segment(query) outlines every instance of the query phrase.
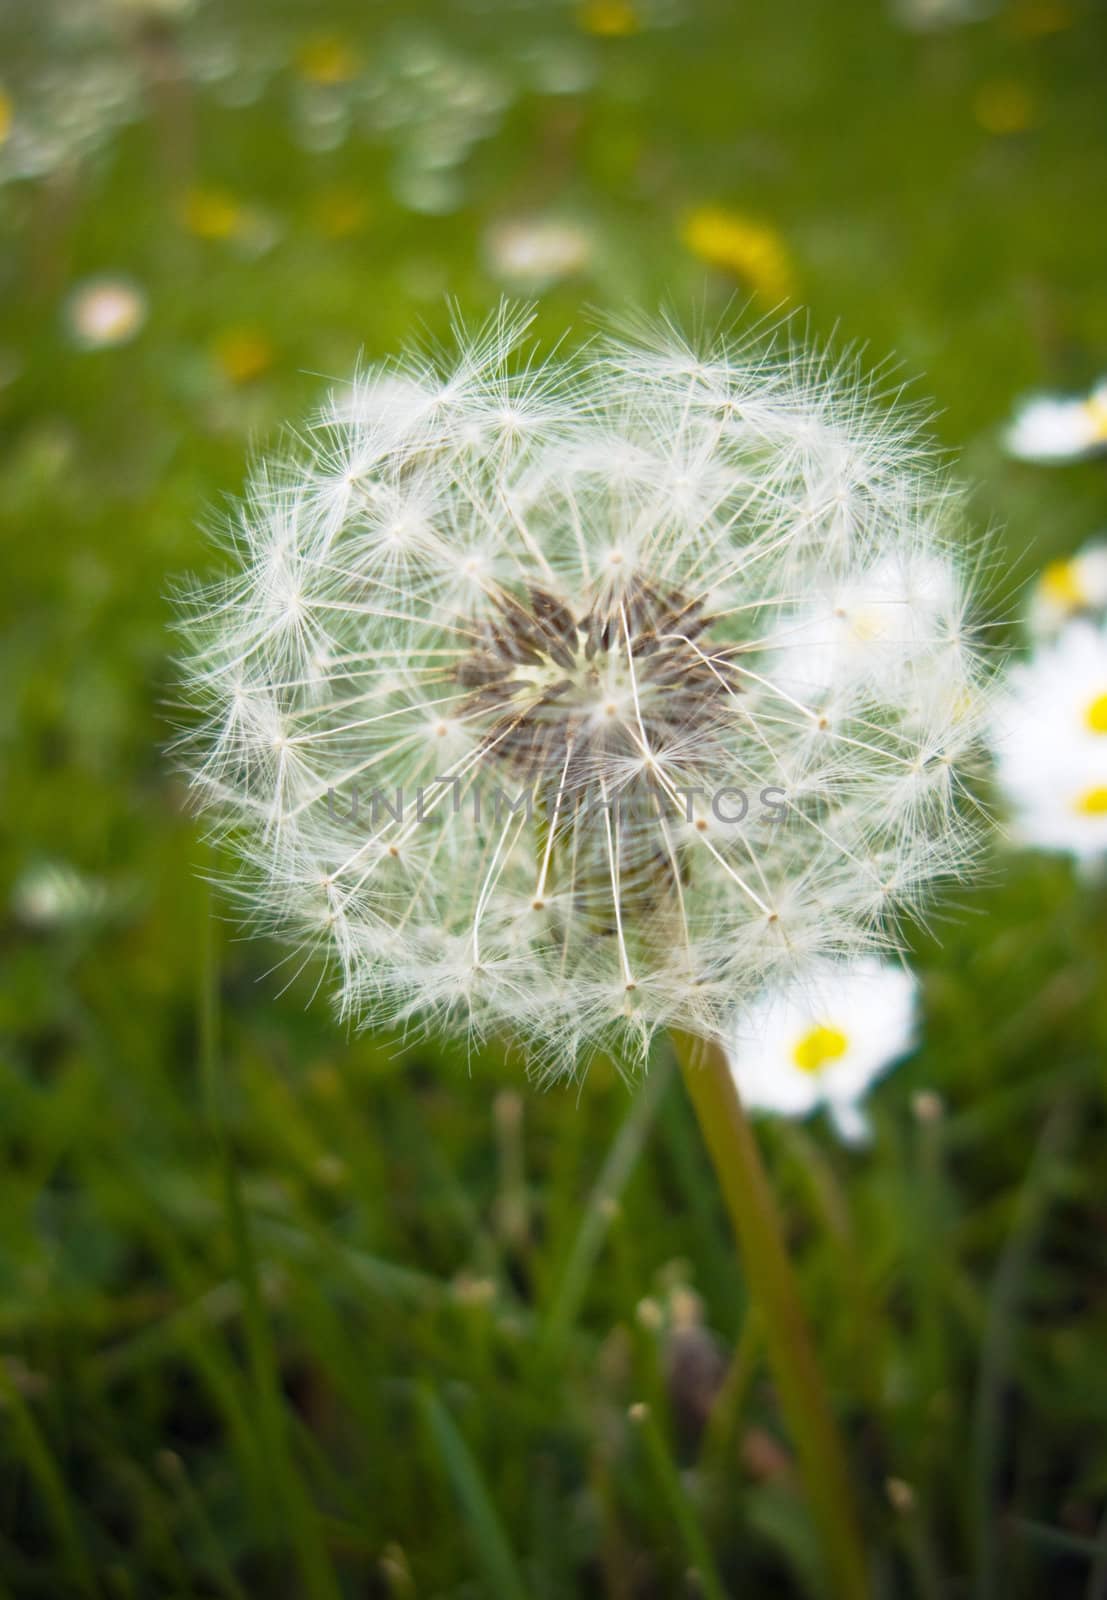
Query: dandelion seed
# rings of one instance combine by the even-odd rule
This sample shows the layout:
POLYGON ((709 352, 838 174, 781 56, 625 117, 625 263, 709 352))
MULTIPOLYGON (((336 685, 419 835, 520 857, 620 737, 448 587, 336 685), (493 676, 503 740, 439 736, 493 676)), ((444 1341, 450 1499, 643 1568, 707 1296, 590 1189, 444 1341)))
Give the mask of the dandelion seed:
POLYGON ((285 928, 336 962, 342 1011, 355 1018, 510 1031, 549 1072, 571 1071, 599 1047, 633 1065, 661 1026, 717 1038, 740 1008, 818 959, 844 963, 893 944, 895 915, 917 910, 935 877, 962 869, 978 831, 960 788, 979 735, 979 669, 955 543, 958 501, 904 417, 890 415, 855 369, 785 343, 687 342, 668 326, 601 341, 577 355, 543 363, 523 347, 530 315, 505 309, 444 355, 418 351, 367 369, 332 397, 288 455, 259 465, 227 531, 232 565, 225 581, 189 597, 187 675, 201 725, 188 742, 195 792, 232 837, 245 865, 239 896, 260 926, 285 928))
POLYGON ((851 1143, 864 1142, 870 1130, 860 1103, 875 1080, 916 1046, 917 981, 901 966, 869 959, 849 967, 820 962, 779 990, 770 990, 738 1021, 730 1059, 740 1093, 749 1108, 799 1118, 825 1106, 842 1138, 851 1143))

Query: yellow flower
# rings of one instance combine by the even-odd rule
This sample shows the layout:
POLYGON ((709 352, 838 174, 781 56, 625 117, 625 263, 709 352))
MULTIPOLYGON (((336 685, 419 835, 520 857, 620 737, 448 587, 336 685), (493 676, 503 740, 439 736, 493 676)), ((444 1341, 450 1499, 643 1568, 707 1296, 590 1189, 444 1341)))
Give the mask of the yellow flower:
POLYGON ((216 337, 213 348, 216 361, 226 376, 236 385, 246 384, 262 376, 272 365, 274 357, 273 346, 266 334, 255 329, 240 327, 228 329, 216 337))
POLYGON ((186 229, 198 237, 208 240, 228 240, 242 231, 244 212, 234 196, 223 189, 197 187, 190 190, 185 197, 181 210, 181 219, 186 229))
POLYGON ((1074 24, 1075 14, 1068 0, 1022 0, 1013 8, 1009 21, 1010 31, 1021 38, 1035 38, 1063 31, 1074 24))
POLYGON ((752 217, 717 206, 706 206, 695 209, 686 219, 682 234, 683 242, 692 253, 710 265, 734 276, 760 297, 775 304, 792 297, 795 292, 794 269, 784 240, 771 225, 752 217))
POLYGON ((1000 136, 1026 131, 1036 120, 1034 100, 1028 88, 1015 80, 998 80, 982 85, 974 98, 973 109, 976 120, 985 131, 1000 136))
POLYGON ((12 126, 14 107, 11 99, 4 89, 0 87, 0 147, 6 142, 12 126))
POLYGON ((349 237, 363 231, 369 218, 370 208, 364 193, 360 188, 351 185, 326 188, 317 196, 312 208, 312 219, 318 232, 326 238, 335 240, 349 237))
POLYGON ((578 23, 584 31, 602 37, 623 37, 636 33, 640 25, 636 10, 629 0, 584 0, 578 10, 578 23))
POLYGON ((321 35, 305 42, 297 53, 296 64, 300 76, 310 83, 323 86, 333 86, 351 81, 359 71, 360 63, 356 53, 347 41, 338 35, 321 35))

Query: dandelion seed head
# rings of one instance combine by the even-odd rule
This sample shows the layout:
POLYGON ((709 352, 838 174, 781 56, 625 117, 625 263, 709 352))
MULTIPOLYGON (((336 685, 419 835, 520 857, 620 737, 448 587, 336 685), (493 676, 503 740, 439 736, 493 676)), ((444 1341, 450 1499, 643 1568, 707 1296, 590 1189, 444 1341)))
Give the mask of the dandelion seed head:
POLYGON ((599 1047, 639 1062, 659 1026, 723 1033, 734 1011, 812 962, 861 958, 894 945, 896 915, 919 910, 933 879, 962 870, 976 839, 961 787, 979 736, 980 670, 957 545, 959 502, 913 429, 853 366, 780 341, 686 340, 670 327, 647 324, 542 363, 525 346, 529 316, 506 308, 445 352, 419 350, 364 371, 330 398, 286 457, 258 465, 227 529, 229 576, 189 596, 187 676, 199 728, 186 739, 195 791, 245 862, 237 894, 259 927, 285 929, 335 962, 340 1011, 359 1021, 511 1033, 550 1075, 570 1071, 599 1047))

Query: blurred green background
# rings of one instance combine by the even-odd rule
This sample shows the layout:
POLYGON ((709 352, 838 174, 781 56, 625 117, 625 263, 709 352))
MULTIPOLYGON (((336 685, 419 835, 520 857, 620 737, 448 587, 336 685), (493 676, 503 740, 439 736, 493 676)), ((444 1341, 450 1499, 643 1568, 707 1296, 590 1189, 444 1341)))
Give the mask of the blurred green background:
MULTIPOLYGON (((1006 638, 1033 573, 1098 530, 1107 493, 1101 465, 1040 469, 1005 461, 998 430, 1026 388, 1087 384, 1107 351, 1104 257, 1106 9, 1096 0, 602 1, 390 5, 373 0, 3 0, 0 15, 0 517, 4 541, 2 942, 0 1002, 0 1597, 667 1597, 703 1593, 706 1564, 732 1596, 827 1593, 712 1174, 665 1057, 636 1092, 602 1064, 581 1084, 539 1093, 497 1052, 341 1034, 308 972, 287 987, 278 949, 243 939, 201 878, 210 861, 165 748, 174 727, 170 585, 212 562, 202 524, 241 484, 246 458, 366 357, 390 352, 417 324, 444 333, 450 296, 479 316, 504 292, 538 296, 542 334, 585 336, 596 313, 668 303, 688 324, 802 304, 813 332, 896 355, 971 482, 980 524, 997 526, 986 605, 1006 638), (633 1429, 626 1408, 644 1399, 654 1421, 633 1429)), ((859 1478, 877 1595, 1107 1597, 1107 1189, 1104 1185, 1107 902, 1062 861, 997 852, 981 885, 960 891, 914 953, 925 983, 925 1044, 874 1095, 875 1144, 850 1153, 819 1123, 762 1127, 833 1394, 859 1478)))

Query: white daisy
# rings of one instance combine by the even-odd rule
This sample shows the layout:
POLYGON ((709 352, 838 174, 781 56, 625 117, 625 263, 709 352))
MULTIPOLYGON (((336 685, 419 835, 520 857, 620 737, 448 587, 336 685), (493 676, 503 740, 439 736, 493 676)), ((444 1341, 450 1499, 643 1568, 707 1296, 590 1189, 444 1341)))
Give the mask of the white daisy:
POLYGON ((999 781, 1013 808, 1015 837, 1031 846, 1069 852, 1083 860, 1107 852, 1107 629, 1079 619, 1065 626, 1054 641, 1040 646, 1033 656, 1010 671, 1006 691, 995 707, 994 743, 999 781))
POLYGON ((1004 436, 1005 450, 1018 459, 1036 462, 1060 462, 1085 458, 1107 449, 1107 379, 1101 379, 1086 397, 1041 394, 1030 397, 1019 406, 1004 436))
POLYGON ((126 343, 136 335, 145 321, 147 313, 146 296, 136 284, 127 279, 102 277, 87 280, 75 288, 66 303, 65 314, 67 326, 74 343, 84 349, 108 348, 126 343))
POLYGON ((17 919, 28 927, 43 931, 64 929, 94 920, 111 909, 111 896, 107 886, 102 880, 83 874, 67 862, 41 862, 28 867, 17 880, 12 891, 10 905, 17 919))
POLYGON ((1107 614, 1107 541, 1096 541, 1086 545, 1072 557, 1051 562, 1044 569, 1033 594, 1030 619, 1032 630, 1036 637, 1051 637, 1070 619, 1079 613, 1107 614))
POLYGON ((915 1046, 918 985, 914 976, 901 966, 870 958, 848 965, 822 961, 783 986, 767 991, 741 1019, 730 1052, 733 1073, 740 1093, 750 1108, 799 1118, 825 1106, 842 1138, 853 1144, 867 1139, 870 1126, 860 1104, 871 1084, 915 1046))
POLYGON ((514 287, 534 291, 581 272, 588 266, 592 253, 592 240, 587 231, 573 223, 552 218, 528 218, 500 222, 489 230, 485 240, 485 252, 489 268, 496 278, 514 287))

